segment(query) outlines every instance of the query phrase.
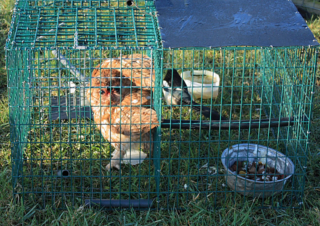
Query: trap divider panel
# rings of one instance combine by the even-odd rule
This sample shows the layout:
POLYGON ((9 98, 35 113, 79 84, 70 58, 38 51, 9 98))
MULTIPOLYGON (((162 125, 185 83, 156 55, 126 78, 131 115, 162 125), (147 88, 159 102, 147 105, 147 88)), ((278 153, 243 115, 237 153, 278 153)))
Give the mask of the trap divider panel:
MULTIPOLYGON (((206 141, 205 133, 200 129, 175 132, 166 133, 162 132, 178 123, 181 129, 182 118, 175 120, 170 117, 169 122, 156 128, 154 135, 154 155, 148 169, 155 171, 153 176, 150 172, 143 175, 126 168, 128 174, 112 175, 107 185, 97 182, 98 178, 107 179, 102 174, 100 161, 100 171, 92 167, 92 159, 99 161, 93 155, 99 147, 107 144, 98 135, 92 136, 96 129, 94 123, 72 122, 72 104, 76 103, 75 115, 77 120, 90 116, 91 109, 83 108, 82 95, 70 95, 70 82, 82 84, 91 74, 93 68, 97 65, 99 54, 106 50, 108 56, 118 57, 119 53, 144 53, 152 57, 156 76, 153 98, 153 106, 160 120, 166 117, 162 95, 162 79, 166 69, 173 68, 178 64, 177 69, 190 70, 201 69, 218 70, 223 80, 231 79, 233 86, 220 87, 222 93, 238 90, 242 95, 245 86, 252 88, 256 86, 248 77, 249 85, 238 86, 227 74, 236 75, 240 71, 244 82, 244 72, 252 70, 257 74, 257 92, 260 97, 260 120, 265 116, 272 118, 288 118, 288 127, 271 128, 271 120, 268 128, 257 128, 257 137, 244 139, 268 145, 270 139, 273 146, 278 148, 292 158, 297 169, 291 183, 281 195, 290 197, 277 203, 275 198, 271 199, 272 207, 295 207, 293 195, 297 192, 297 199, 301 199, 303 192, 307 148, 316 65, 317 48, 288 47, 284 48, 233 47, 215 48, 181 48, 171 49, 163 48, 156 14, 152 1, 138 1, 138 7, 126 7, 126 1, 72 0, 68 2, 57 0, 49 1, 19 0, 14 14, 6 48, 9 94, 14 194, 31 195, 44 207, 49 202, 58 208, 65 208, 64 201, 68 200, 75 204, 83 204, 85 198, 94 199, 156 199, 152 207, 181 208, 190 201, 206 194, 205 203, 217 206, 217 200, 231 194, 238 201, 245 201, 246 197, 241 198, 233 191, 223 186, 221 179, 226 174, 209 175, 209 167, 204 174, 200 174, 202 162, 214 162, 221 171, 220 157, 222 150, 215 157, 208 151, 208 157, 195 154, 196 151, 217 145, 221 149, 240 141, 241 127, 237 129, 240 135, 237 139, 220 135, 213 140, 206 141), (205 53, 214 51, 213 59, 220 62, 216 66, 212 61, 210 67, 198 58, 190 58, 190 65, 186 69, 182 62, 170 55, 170 51, 182 53, 201 50, 205 53), (90 166, 78 163, 87 160, 82 152, 74 159, 72 151, 68 150, 73 145, 86 145, 89 136, 90 166), (246 60, 233 66, 227 62, 226 55, 237 54, 239 58, 246 58, 246 51, 260 56, 246 64, 246 60), (186 144, 189 156, 170 156, 174 138, 178 138, 179 149, 186 144), (194 169, 188 168, 187 174, 179 173, 180 161, 191 161, 193 158, 197 161, 194 169), (59 134, 59 127, 67 128, 68 142, 54 140, 53 133, 59 134), (112 189, 112 182, 118 179, 127 180, 135 179, 137 184, 130 184, 128 189, 118 184, 112 189), (53 152, 46 157, 44 151, 60 141, 60 155, 58 159, 53 152), (58 111, 59 123, 44 123, 52 114, 55 107, 58 111), (195 140, 180 140, 182 134, 197 135, 195 140), (178 171, 165 167, 175 161, 179 161, 178 171), (70 168, 65 179, 61 176, 64 164, 70 168), (72 130, 83 126, 86 132, 77 131, 76 136, 72 136, 72 130), (91 175, 82 175, 83 167, 89 167, 91 175), (214 180, 215 190, 207 184, 208 179, 214 180), (31 152, 29 156, 22 156, 27 147, 31 152), (196 187, 182 181, 192 181, 196 180, 196 187), (295 80, 296 73, 302 73, 301 79, 295 80), (38 145, 42 151, 38 152, 31 145, 38 145), (190 143, 198 145, 194 150, 190 150, 190 143), (141 182, 145 177, 149 182, 143 186, 141 182), (62 114, 66 113, 67 121, 62 121, 62 114), (173 64, 167 65, 167 59, 172 59, 173 64), (63 108, 63 98, 66 104, 65 113, 63 108), (40 199, 36 199, 35 194, 41 195, 40 199), (50 161, 50 168, 44 167, 50 161), (80 168, 76 169, 76 164, 80 164, 80 168), (62 85, 62 80, 69 85, 62 85), (29 167, 25 172, 23 166, 29 167), (36 128, 41 132, 35 133, 36 128), (57 77, 59 82, 54 81, 57 77)), ((208 103, 201 100, 201 104, 211 105, 220 112, 227 112, 232 125, 239 119, 231 120, 232 106, 240 106, 234 101, 226 102, 221 93, 218 102, 208 103)), ((263 199, 259 205, 264 208, 270 206, 263 199)), ((240 109, 239 123, 245 119, 240 109)), ((183 122, 193 124, 191 117, 183 122)), ((254 129, 243 131, 250 135, 254 129)), ((228 132, 234 134, 229 123, 228 132)), ((251 108, 258 104, 251 101, 251 108)), ((84 85, 77 85, 80 90, 84 85)), ((219 132, 224 133, 219 125, 219 132)))

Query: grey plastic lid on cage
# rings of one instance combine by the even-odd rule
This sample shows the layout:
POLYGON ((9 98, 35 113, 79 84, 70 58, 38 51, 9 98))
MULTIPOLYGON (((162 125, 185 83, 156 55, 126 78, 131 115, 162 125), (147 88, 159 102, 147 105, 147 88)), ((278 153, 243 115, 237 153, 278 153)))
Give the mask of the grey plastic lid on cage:
POLYGON ((238 46, 307 46, 319 45, 314 36, 292 2, 287 0, 272 0, 268 1, 260 0, 248 0, 244 1, 232 0, 224 1, 202 0, 155 0, 156 9, 159 15, 158 18, 164 48, 191 47, 209 47, 238 46))

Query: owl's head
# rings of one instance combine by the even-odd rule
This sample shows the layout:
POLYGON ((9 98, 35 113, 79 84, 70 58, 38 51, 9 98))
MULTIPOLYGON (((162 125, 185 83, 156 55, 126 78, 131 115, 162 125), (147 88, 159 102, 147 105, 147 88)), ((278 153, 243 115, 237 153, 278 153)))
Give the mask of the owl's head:
POLYGON ((107 107, 111 105, 119 105, 120 101, 120 84, 121 86, 120 79, 120 72, 113 70, 105 69, 101 70, 101 73, 95 73, 99 69, 95 69, 92 75, 91 83, 87 85, 89 86, 89 87, 87 91, 87 99, 91 102, 91 106, 98 107, 107 107))

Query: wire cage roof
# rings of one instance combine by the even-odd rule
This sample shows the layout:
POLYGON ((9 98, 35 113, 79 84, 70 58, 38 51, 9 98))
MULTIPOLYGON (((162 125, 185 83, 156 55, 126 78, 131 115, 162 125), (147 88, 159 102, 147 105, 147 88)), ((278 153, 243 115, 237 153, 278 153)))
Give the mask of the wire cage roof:
POLYGON ((75 7, 82 8, 99 8, 103 7, 114 8, 119 8, 123 7, 125 8, 133 6, 136 7, 142 7, 153 6, 153 0, 136 0, 132 1, 124 0, 18 0, 16 4, 18 8, 31 8, 40 7, 63 8, 77 8, 75 7))
POLYGON ((124 9, 92 8, 92 9, 75 8, 61 9, 36 8, 32 9, 27 9, 20 11, 15 14, 16 23, 9 40, 7 44, 7 48, 53 48, 68 47, 78 49, 84 49, 90 47, 146 47, 156 46, 158 42, 156 32, 154 19, 151 13, 147 13, 136 8, 124 9))

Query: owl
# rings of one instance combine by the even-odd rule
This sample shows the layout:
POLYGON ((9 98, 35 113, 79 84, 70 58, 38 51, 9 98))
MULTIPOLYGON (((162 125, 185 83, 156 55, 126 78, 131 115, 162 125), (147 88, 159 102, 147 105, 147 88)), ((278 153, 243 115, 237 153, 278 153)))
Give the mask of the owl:
POLYGON ((144 70, 141 66, 135 71, 139 76, 132 71, 130 77, 124 70, 112 69, 108 69, 111 62, 113 68, 116 63, 112 60, 107 62, 104 62, 93 71, 91 81, 87 89, 86 96, 91 105, 92 110, 94 114, 94 120, 103 137, 111 143, 115 150, 112 158, 110 162, 106 167, 107 171, 113 168, 120 170, 120 165, 121 159, 129 150, 149 150, 151 154, 153 149, 152 140, 153 135, 152 132, 159 124, 156 111, 151 108, 151 89, 153 81, 153 74, 149 77, 143 78, 140 73, 144 70))

